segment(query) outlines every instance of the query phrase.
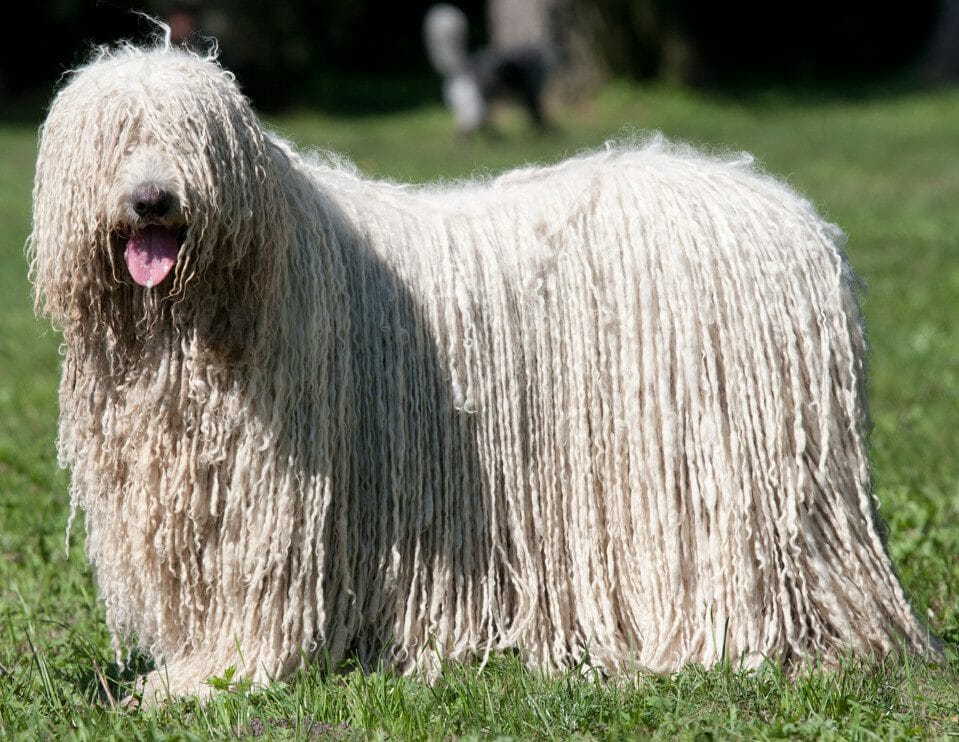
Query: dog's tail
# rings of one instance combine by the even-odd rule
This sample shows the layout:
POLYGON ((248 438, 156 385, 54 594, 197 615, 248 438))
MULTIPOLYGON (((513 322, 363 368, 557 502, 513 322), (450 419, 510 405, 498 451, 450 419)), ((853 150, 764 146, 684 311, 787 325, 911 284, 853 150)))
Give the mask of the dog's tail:
POLYGON ((467 38, 468 34, 468 23, 465 14, 459 9, 449 4, 441 3, 432 6, 427 12, 423 25, 424 44, 431 64, 440 75, 448 78, 460 72, 465 68, 468 58, 467 38))

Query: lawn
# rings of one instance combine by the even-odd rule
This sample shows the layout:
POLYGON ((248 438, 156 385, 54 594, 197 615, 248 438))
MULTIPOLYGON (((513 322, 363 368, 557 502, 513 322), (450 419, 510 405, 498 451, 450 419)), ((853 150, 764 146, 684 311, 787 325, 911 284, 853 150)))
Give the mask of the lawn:
POLYGON ((67 475, 56 468, 55 449, 59 336, 33 317, 23 246, 29 227, 36 123, 0 123, 0 738, 221 739, 268 736, 300 739, 373 737, 412 738, 701 737, 705 736, 850 738, 959 735, 959 262, 959 91, 881 91, 823 95, 755 91, 743 96, 707 96, 674 89, 613 84, 594 100, 558 110, 558 131, 542 137, 527 132, 521 118, 506 112, 499 137, 457 143, 439 106, 349 119, 304 110, 270 120, 272 127, 302 145, 342 151, 366 173, 408 182, 495 172, 529 161, 546 161, 654 129, 715 151, 750 151, 769 172, 785 177, 848 231, 848 257, 867 285, 863 306, 870 337, 871 450, 877 491, 894 561, 915 607, 945 643, 946 666, 894 661, 789 679, 773 666, 746 675, 729 666, 608 682, 577 673, 551 680, 524 669, 511 657, 496 657, 486 668, 451 667, 435 685, 381 674, 307 672, 256 694, 240 687, 202 708, 189 701, 161 711, 133 712, 111 705, 119 681, 130 677, 116 667, 88 566, 84 563, 81 526, 65 548, 67 475))

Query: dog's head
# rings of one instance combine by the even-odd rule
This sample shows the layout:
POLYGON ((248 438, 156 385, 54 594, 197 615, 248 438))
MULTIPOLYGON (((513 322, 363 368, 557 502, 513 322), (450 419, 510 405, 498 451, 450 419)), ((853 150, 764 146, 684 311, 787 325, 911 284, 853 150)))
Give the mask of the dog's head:
POLYGON ((34 194, 33 229, 28 245, 39 310, 67 330, 80 325, 85 333, 105 330, 118 337, 127 334, 142 336, 162 321, 185 322, 202 315, 209 325, 231 321, 217 314, 242 312, 251 292, 262 293, 285 216, 275 148, 231 75, 213 59, 164 46, 147 50, 130 46, 100 51, 93 61, 74 72, 54 100, 41 130, 34 194))

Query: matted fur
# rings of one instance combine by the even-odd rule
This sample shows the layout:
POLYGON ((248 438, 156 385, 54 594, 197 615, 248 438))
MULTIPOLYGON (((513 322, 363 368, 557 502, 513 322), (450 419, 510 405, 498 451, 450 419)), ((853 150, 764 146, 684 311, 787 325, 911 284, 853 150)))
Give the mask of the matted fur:
POLYGON ((710 158, 657 140, 581 156, 551 167, 522 169, 485 182, 414 188, 370 181, 337 161, 298 154, 289 143, 264 131, 230 75, 209 58, 163 47, 107 50, 73 75, 54 101, 41 132, 30 248, 38 309, 64 330, 59 461, 72 470, 72 504, 85 512, 87 550, 117 645, 129 638, 154 654, 171 694, 195 692, 230 665, 257 683, 288 675, 311 657, 335 663, 350 654, 408 671, 516 647, 530 663, 553 671, 581 662, 615 672, 772 657, 796 666, 853 652, 875 657, 900 648, 925 652, 929 643, 893 572, 874 512, 866 450, 863 329, 840 233, 790 188, 755 171, 747 161, 710 158), (135 285, 122 261, 120 245, 139 220, 129 206, 131 189, 147 181, 174 192, 179 207, 166 220, 187 230, 173 274, 153 289, 135 285))

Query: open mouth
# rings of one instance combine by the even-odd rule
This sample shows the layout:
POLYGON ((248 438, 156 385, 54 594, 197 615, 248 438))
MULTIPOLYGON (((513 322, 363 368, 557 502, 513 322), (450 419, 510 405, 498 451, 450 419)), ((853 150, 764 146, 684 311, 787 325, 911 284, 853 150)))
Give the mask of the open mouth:
POLYGON ((163 282, 173 270, 179 251, 184 229, 177 231, 158 225, 149 225, 132 233, 127 240, 123 252, 124 259, 131 277, 138 284, 147 288, 151 288, 163 282))

